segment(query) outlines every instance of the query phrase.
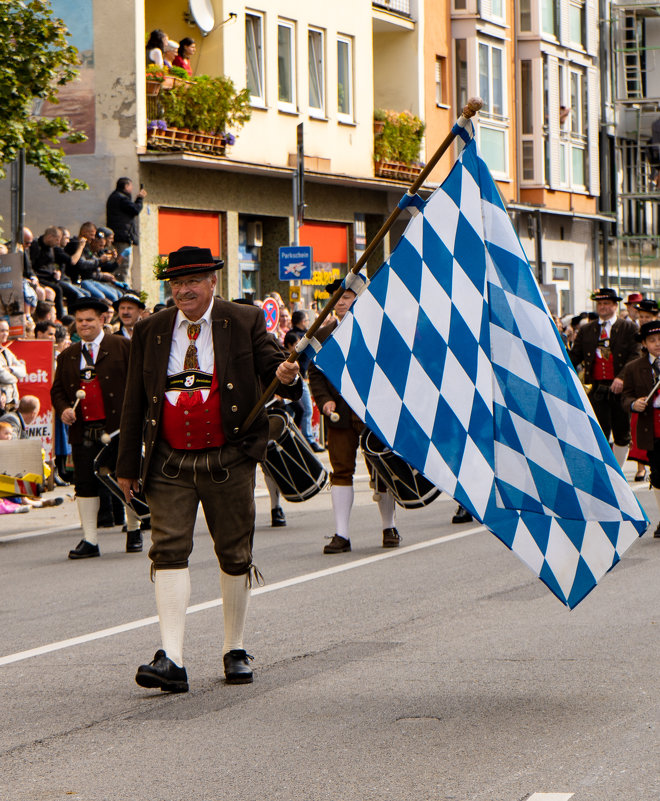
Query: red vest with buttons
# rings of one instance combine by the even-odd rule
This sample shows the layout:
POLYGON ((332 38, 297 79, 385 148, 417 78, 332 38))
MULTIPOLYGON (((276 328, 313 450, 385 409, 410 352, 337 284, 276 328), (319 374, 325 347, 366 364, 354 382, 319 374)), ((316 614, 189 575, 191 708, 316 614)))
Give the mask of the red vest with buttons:
MULTIPOLYGON (((614 371, 613 358, 610 350, 609 358, 605 359, 600 354, 596 353, 592 371, 592 376, 593 380, 613 380, 615 376, 614 371)), ((601 331, 599 342, 609 348, 609 339, 604 328, 601 331)))
POLYGON ((222 426, 221 405, 220 394, 215 369, 207 401, 188 407, 178 406, 172 403, 165 397, 162 420, 162 436, 171 448, 181 450, 201 450, 220 447, 226 442, 222 426))
POLYGON ((85 393, 85 397, 80 400, 80 406, 82 413, 83 420, 90 423, 105 420, 106 416, 100 382, 93 365, 86 365, 81 371, 81 376, 80 387, 85 393))

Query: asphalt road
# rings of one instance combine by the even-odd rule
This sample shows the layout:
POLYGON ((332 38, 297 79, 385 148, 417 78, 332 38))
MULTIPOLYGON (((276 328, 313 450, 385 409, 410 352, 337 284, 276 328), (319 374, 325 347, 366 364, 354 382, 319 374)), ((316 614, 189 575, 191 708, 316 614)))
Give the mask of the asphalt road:
POLYGON ((660 541, 651 537, 658 515, 649 491, 635 485, 654 525, 578 608, 569 613, 503 545, 477 525, 451 526, 454 503, 442 497, 423 510, 398 512, 398 524, 405 541, 399 551, 382 550, 378 512, 362 474, 352 521, 353 553, 323 556, 324 535, 333 533, 328 491, 303 504, 286 504, 287 528, 270 529, 268 497, 259 491, 255 560, 268 582, 252 599, 245 647, 255 656, 255 684, 229 687, 222 680, 221 653, 222 629, 218 574, 201 514, 191 568, 193 588, 184 655, 192 690, 174 697, 138 688, 133 679, 137 665, 151 660, 160 643, 146 554, 124 554, 124 537, 118 529, 101 532, 102 559, 71 563, 65 553, 79 540, 74 504, 0 519, 0 709, 0 801, 208 801, 219 799, 310 801, 523 801, 652 801, 660 798, 660 772, 658 768, 659 601, 660 541))

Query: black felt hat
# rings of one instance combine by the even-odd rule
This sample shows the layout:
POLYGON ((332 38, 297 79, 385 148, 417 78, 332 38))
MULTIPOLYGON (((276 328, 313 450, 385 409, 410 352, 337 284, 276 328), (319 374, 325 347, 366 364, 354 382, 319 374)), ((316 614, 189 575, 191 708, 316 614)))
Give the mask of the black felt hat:
POLYGON ((634 308, 638 310, 650 313, 657 314, 660 310, 656 301, 651 299, 644 299, 634 304, 634 308))
POLYGON ((615 290, 607 287, 604 287, 594 292, 591 296, 592 301, 608 300, 619 303, 622 299, 620 296, 618 296, 615 290))
POLYGON ((655 320, 645 323, 641 326, 639 332, 634 336, 638 342, 642 342, 647 337, 652 334, 660 334, 660 320, 655 320))
POLYGON ((325 286, 325 291, 332 295, 342 286, 343 280, 342 278, 338 278, 329 284, 325 286))
POLYGON ((93 310, 103 313, 107 312, 109 309, 109 305, 107 301, 92 297, 84 297, 68 303, 68 310, 69 314, 74 314, 78 311, 93 310))
POLYGON ((162 280, 176 278, 182 276, 216 271, 224 266, 224 260, 214 260, 210 249, 191 246, 184 246, 169 254, 167 267, 158 272, 157 277, 162 280))
POLYGON ((112 303, 115 311, 118 311, 119 305, 123 302, 131 302, 135 304, 142 310, 146 308, 145 304, 138 296, 133 293, 126 293, 112 303))

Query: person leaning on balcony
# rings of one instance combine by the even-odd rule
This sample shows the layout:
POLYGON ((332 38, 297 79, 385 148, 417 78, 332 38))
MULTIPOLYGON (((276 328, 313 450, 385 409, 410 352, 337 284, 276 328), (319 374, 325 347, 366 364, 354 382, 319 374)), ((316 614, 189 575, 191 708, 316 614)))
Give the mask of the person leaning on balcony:
POLYGON ((190 62, 190 57, 196 52, 196 45, 194 40, 189 37, 184 37, 180 42, 177 55, 171 65, 185 69, 189 76, 192 77, 192 68, 190 62))
POLYGON ((167 34, 160 29, 156 29, 151 32, 146 45, 146 65, 155 64, 159 66, 164 66, 164 54, 168 39, 167 34))

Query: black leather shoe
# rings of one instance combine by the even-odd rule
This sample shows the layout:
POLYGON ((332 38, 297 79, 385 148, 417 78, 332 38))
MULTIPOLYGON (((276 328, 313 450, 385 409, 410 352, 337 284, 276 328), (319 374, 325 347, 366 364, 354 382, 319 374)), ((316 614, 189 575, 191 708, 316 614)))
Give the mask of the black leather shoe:
POLYGON ((151 518, 152 517, 148 516, 141 521, 140 525, 140 529, 141 531, 150 530, 151 528, 151 518))
POLYGON ((282 508, 278 506, 278 507, 271 509, 271 527, 282 527, 287 525, 285 515, 282 508))
POLYGON ((135 679, 138 685, 148 688, 159 688, 164 692, 178 693, 187 692, 189 688, 186 669, 178 666, 167 656, 165 650, 159 649, 149 665, 140 665, 137 671, 135 679))
POLYGON ((235 649, 226 653, 223 658, 226 682, 230 684, 252 683, 253 679, 253 672, 249 665, 249 661, 253 660, 253 656, 248 654, 242 649, 235 649))
POLYGON ((71 559, 79 559, 96 557, 100 557, 100 550, 98 544, 93 544, 83 538, 75 548, 69 551, 68 557, 71 559))
POLYGON ((383 530, 383 537, 382 548, 392 548, 399 547, 401 540, 401 538, 396 528, 387 528, 383 530))
POLYGON ((473 521, 473 516, 463 507, 459 505, 457 510, 451 521, 454 524, 467 523, 473 521))
POLYGON ((141 552, 143 549, 143 540, 142 535, 139 529, 132 531, 127 531, 126 546, 126 553, 141 552))
POLYGON ((660 538, 660 523, 659 523, 655 530, 653 537, 656 538, 660 538))
POLYGON ((351 545, 350 540, 335 534, 331 539, 331 541, 324 547, 323 554, 332 554, 351 551, 351 545))

